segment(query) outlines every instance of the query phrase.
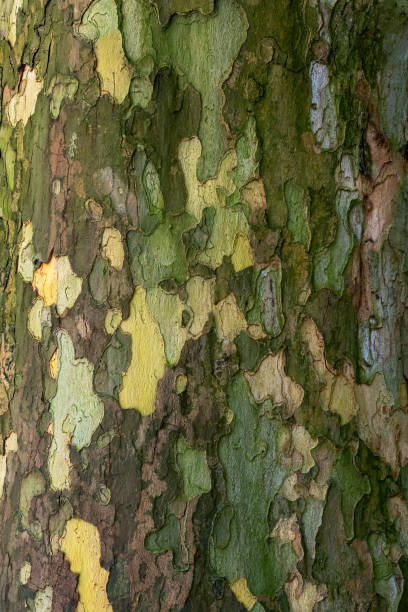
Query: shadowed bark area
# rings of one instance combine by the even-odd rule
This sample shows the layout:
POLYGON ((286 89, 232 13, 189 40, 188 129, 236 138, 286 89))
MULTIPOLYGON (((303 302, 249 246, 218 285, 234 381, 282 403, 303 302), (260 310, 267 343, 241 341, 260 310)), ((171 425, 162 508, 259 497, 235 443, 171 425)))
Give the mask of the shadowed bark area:
POLYGON ((36 0, 5 0, 0 8, 0 468, 0 610, 46 612, 204 611, 395 612, 408 607, 408 285, 408 152, 408 0, 36 0))

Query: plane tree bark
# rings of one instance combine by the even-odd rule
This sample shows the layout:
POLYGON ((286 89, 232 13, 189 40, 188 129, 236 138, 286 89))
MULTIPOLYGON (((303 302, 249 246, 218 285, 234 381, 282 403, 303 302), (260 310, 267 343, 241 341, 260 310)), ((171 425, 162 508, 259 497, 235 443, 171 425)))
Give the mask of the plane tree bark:
POLYGON ((0 449, 0 608, 7 611, 248 610, 259 611, 404 610, 408 604, 408 514, 407 277, 408 1, 400 0, 148 0, 5 0, 0 8, 1 106, 0 143, 0 449))

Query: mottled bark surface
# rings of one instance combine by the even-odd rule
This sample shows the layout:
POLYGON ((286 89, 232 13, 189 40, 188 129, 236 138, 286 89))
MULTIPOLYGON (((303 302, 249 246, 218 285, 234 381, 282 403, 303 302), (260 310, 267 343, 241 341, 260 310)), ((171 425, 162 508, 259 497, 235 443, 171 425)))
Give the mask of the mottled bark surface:
POLYGON ((408 259, 408 85, 408 1, 400 0, 3 0, 0 7, 0 286, 0 610, 48 612, 163 611, 395 611, 408 609, 408 331, 406 318, 408 259))

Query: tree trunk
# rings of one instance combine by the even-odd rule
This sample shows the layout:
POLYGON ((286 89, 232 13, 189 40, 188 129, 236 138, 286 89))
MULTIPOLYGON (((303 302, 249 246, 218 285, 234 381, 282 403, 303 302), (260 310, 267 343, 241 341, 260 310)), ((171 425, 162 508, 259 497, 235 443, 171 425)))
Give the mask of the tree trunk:
POLYGON ((395 611, 408 609, 408 376, 407 277, 408 1, 400 0, 3 0, 0 10, 1 105, 0 146, 0 513, 0 610, 15 612, 198 611, 395 611))

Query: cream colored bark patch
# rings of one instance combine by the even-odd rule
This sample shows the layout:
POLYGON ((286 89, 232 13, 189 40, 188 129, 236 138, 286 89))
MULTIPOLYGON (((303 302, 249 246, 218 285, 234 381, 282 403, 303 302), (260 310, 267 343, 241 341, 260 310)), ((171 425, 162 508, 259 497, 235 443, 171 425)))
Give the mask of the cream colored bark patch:
POLYGON ((11 432, 7 438, 5 444, 5 450, 4 454, 0 456, 0 499, 2 498, 3 494, 7 468, 7 459, 10 453, 17 452, 18 448, 17 435, 15 432, 11 432))
POLYGON ((102 92, 106 92, 110 94, 118 104, 122 103, 128 93, 130 82, 131 72, 123 51, 122 42, 122 36, 120 30, 116 29, 109 32, 97 40, 94 45, 97 61, 97 70, 101 79, 101 86, 102 92))
POLYGON ((33 238, 33 228, 31 220, 24 223, 22 230, 22 235, 19 247, 18 268, 19 273, 25 282, 30 282, 33 280, 34 268, 33 259, 34 255, 32 242, 33 238))
POLYGON ((285 591, 289 600, 291 612, 313 612, 315 604, 324 599, 326 592, 326 588, 322 585, 317 586, 314 584, 303 580, 300 574, 296 571, 295 575, 292 580, 285 584, 285 591))
POLYGON ((248 587, 246 578, 239 578, 229 585, 235 596, 238 601, 244 605, 246 609, 250 611, 254 607, 257 602, 257 598, 252 594, 248 587))
POLYGON ((292 545, 295 554, 299 560, 303 558, 304 554, 302 543, 302 535, 297 520, 297 516, 295 512, 288 518, 280 518, 272 532, 272 536, 278 538, 282 544, 289 543, 292 545))
POLYGON ((316 464, 310 451, 318 445, 318 440, 312 438, 306 428, 301 425, 295 424, 292 429, 292 441, 295 449, 302 457, 302 464, 301 473, 307 473, 316 464))
POLYGON ((259 340, 265 338, 266 336, 261 325, 257 324, 250 324, 247 329, 248 335, 252 338, 256 340, 259 340))
POLYGON ((57 333, 58 349, 58 365, 57 392, 51 402, 50 410, 52 415, 53 429, 53 437, 49 451, 48 466, 51 482, 51 489, 56 490, 68 489, 70 484, 70 471, 71 467, 69 449, 70 445, 74 446, 78 451, 89 445, 93 434, 103 419, 104 409, 103 403, 93 391, 93 365, 86 359, 76 359, 71 338, 65 330, 61 330, 57 333))
POLYGON ((106 587, 108 579, 108 572, 100 566, 101 549, 98 529, 92 524, 79 519, 71 519, 67 522, 64 535, 61 540, 61 550, 67 558, 72 572, 79 574, 78 589, 80 597, 80 603, 77 609, 85 612, 108 612, 113 610, 106 593, 106 587))
POLYGON ((13 96, 6 108, 7 115, 10 123, 14 128, 20 120, 22 122, 25 127, 29 118, 34 114, 36 105, 37 98, 43 87, 43 80, 37 80, 35 68, 30 69, 30 67, 26 66, 21 80, 18 93, 13 96))
POLYGON ((400 468, 408 464, 408 415, 403 411, 394 407, 394 399, 392 393, 388 391, 383 374, 377 373, 371 385, 362 384, 355 387, 356 396, 359 408, 357 417, 358 433, 360 437, 375 455, 379 456, 391 467, 394 477, 398 477, 400 468))
POLYGON ((0 7, 0 32, 10 43, 13 48, 15 44, 17 35, 17 16, 20 9, 23 5, 23 0, 3 0, 0 7))
POLYGON ((28 314, 28 321, 27 326, 29 332, 34 339, 41 342, 42 336, 42 329, 43 325, 47 325, 51 326, 51 322, 50 311, 48 307, 46 309, 44 306, 44 301, 39 297, 34 303, 28 314))
POLYGON ((20 582, 23 586, 27 584, 31 574, 31 565, 29 562, 25 562, 23 566, 20 569, 19 576, 20 582))
POLYGON ((52 612, 53 587, 47 585, 44 589, 37 592, 35 597, 34 604, 34 612, 52 612))
POLYGON ((287 416, 292 416, 297 408, 302 404, 304 393, 303 388, 289 377, 285 372, 285 357, 283 349, 274 355, 270 353, 264 358, 256 372, 249 372, 244 375, 250 386, 254 398, 258 403, 270 399, 273 405, 285 407, 287 416))
POLYGON ((232 293, 215 305, 213 310, 218 338, 222 340, 226 339, 232 342, 237 335, 247 327, 247 323, 245 317, 237 305, 235 295, 232 293))
POLYGON ((301 328, 301 337, 312 359, 314 369, 320 380, 321 384, 320 398, 324 409, 329 410, 340 415, 342 425, 347 423, 357 414, 358 406, 355 395, 355 386, 353 373, 349 368, 345 367, 343 372, 337 373, 327 364, 324 353, 324 344, 323 339, 312 319, 306 319, 301 328))
POLYGON ((103 234, 101 248, 102 256, 109 261, 111 267, 117 270, 122 270, 124 259, 124 251, 121 233, 115 228, 106 228, 103 234))
POLYGON ((122 388, 119 394, 119 403, 123 409, 137 409, 144 416, 154 413, 156 392, 158 382, 164 375, 166 359, 164 345, 159 326, 153 317, 147 305, 145 288, 137 287, 134 293, 130 306, 130 317, 121 323, 121 328, 123 332, 131 335, 132 345, 132 357, 129 367, 122 380, 122 388))
POLYGON ((315 464, 315 460, 311 452, 318 444, 318 439, 313 439, 305 427, 298 424, 289 426, 281 436, 279 442, 279 451, 280 463, 285 467, 295 471, 299 470, 304 474, 308 473, 315 464))
POLYGON ((289 475, 284 481, 280 490, 280 495, 291 501, 295 501, 301 498, 306 499, 310 497, 324 502, 328 489, 328 485, 324 484, 319 484, 313 479, 308 487, 300 483, 299 479, 299 475, 297 472, 289 475))
POLYGON ((57 257, 53 256, 49 262, 41 265, 34 273, 32 285, 44 303, 44 307, 55 305, 60 316, 63 316, 67 309, 72 308, 82 289, 82 279, 75 274, 72 270, 71 265, 67 256, 57 257))

